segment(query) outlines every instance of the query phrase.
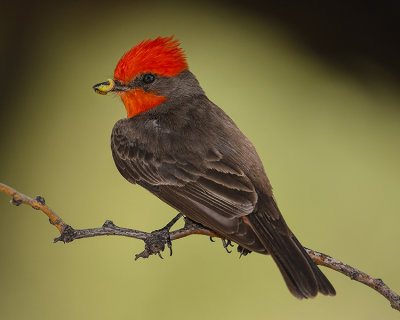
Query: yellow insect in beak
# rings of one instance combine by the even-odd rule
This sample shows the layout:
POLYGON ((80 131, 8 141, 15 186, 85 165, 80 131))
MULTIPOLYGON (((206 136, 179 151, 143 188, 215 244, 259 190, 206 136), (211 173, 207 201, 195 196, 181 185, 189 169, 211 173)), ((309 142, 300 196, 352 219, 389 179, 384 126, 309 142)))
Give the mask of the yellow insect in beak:
POLYGON ((94 85, 93 88, 96 93, 103 95, 105 95, 110 92, 114 90, 115 86, 115 84, 114 80, 110 79, 109 79, 105 82, 104 82, 94 85))

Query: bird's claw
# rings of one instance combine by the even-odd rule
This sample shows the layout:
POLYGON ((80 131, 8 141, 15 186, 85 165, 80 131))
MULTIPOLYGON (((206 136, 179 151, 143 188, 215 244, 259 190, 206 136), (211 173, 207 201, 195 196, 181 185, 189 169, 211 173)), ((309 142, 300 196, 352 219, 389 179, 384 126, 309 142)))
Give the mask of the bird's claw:
POLYGON ((233 252, 231 251, 230 251, 228 247, 230 246, 231 247, 235 246, 231 243, 231 240, 228 240, 222 239, 223 246, 225 250, 229 253, 233 252))
POLYGON ((252 251, 249 250, 244 248, 239 245, 238 244, 237 250, 240 254, 239 259, 243 256, 247 256, 246 255, 251 253, 252 251))
POLYGON ((164 228, 154 231, 149 234, 144 241, 145 241, 145 250, 139 254, 135 254, 135 261, 139 258, 147 258, 151 255, 157 254, 163 260, 161 253, 165 248, 165 243, 170 251, 170 256, 172 256, 172 244, 170 236, 170 230, 173 225, 178 221, 182 214, 178 214, 175 218, 168 223, 164 228))
POLYGON ((162 258, 161 253, 165 248, 165 244, 167 243, 169 236, 169 230, 167 230, 163 228, 163 229, 158 230, 154 231, 147 235, 146 239, 144 240, 145 242, 145 249, 142 253, 138 254, 136 254, 135 259, 136 260, 139 258, 147 258, 151 255, 157 254, 160 258, 162 258))
POLYGON ((167 240, 166 244, 167 242, 167 246, 170 250, 170 255, 171 257, 173 252, 172 249, 172 243, 170 238, 170 234, 168 231, 168 236, 167 240))
MULTIPOLYGON (((229 251, 229 247, 234 247, 234 243, 233 245, 231 241, 232 240, 222 239, 221 238, 223 246, 225 250, 229 253, 233 252, 230 249, 229 251)), ((239 245, 238 244, 237 250, 240 254, 239 258, 243 257, 241 256, 245 256, 248 254, 252 252, 252 251, 249 250, 239 245)), ((210 237, 210 239, 213 243, 212 237, 210 237)))

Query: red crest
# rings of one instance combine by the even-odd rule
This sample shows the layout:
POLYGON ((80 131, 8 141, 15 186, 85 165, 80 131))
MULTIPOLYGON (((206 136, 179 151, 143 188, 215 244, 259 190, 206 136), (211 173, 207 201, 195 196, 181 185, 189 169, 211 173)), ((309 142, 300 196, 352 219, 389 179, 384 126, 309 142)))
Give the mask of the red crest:
POLYGON ((124 54, 118 63, 114 72, 114 78, 123 82, 127 82, 135 78, 139 74, 150 72, 163 76, 173 76, 188 68, 183 50, 179 47, 180 43, 172 37, 165 38, 159 37, 154 40, 148 39, 143 41, 124 54))

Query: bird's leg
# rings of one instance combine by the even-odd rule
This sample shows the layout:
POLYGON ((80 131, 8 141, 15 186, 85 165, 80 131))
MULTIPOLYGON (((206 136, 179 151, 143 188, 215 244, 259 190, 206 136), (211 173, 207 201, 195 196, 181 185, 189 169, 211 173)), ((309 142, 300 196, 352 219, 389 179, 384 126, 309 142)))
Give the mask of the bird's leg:
POLYGON ((172 254, 172 245, 170 237, 170 230, 173 225, 183 216, 180 212, 176 217, 175 217, 164 227, 160 229, 154 231, 149 234, 145 240, 145 249, 142 253, 135 255, 135 260, 141 257, 146 258, 153 254, 158 254, 160 258, 163 258, 160 252, 164 251, 166 243, 170 251, 170 257, 172 254))
MULTIPOLYGON (((168 247, 170 250, 170 256, 172 256, 172 245, 170 237, 170 233, 169 232, 171 228, 183 215, 180 213, 172 219, 166 226, 161 229, 156 231, 161 232, 166 231, 167 233, 167 238, 166 242, 168 247)), ((159 254, 161 258, 161 254, 159 252, 159 254)))
POLYGON ((181 213, 177 213, 179 214, 173 218, 166 226, 158 230, 152 231, 154 232, 163 231, 167 230, 168 232, 174 224, 183 216, 181 213))

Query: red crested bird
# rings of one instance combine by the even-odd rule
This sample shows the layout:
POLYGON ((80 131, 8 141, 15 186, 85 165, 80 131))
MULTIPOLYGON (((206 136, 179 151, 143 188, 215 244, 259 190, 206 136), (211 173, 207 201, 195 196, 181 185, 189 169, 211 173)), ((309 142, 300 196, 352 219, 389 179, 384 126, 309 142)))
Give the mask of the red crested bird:
POLYGON ((237 243, 243 251, 270 254, 277 265, 291 293, 299 299, 314 297, 319 292, 325 295, 335 295, 335 290, 329 281, 307 254, 284 220, 273 196, 272 189, 256 149, 225 112, 208 99, 196 78, 189 70, 184 53, 176 39, 160 37, 154 40, 145 40, 123 55, 116 67, 113 79, 94 86, 95 91, 102 94, 113 92, 120 96, 126 108, 127 118, 119 120, 112 129, 111 142, 112 156, 121 175, 130 182, 143 187, 190 219, 213 231, 222 238, 237 243))

